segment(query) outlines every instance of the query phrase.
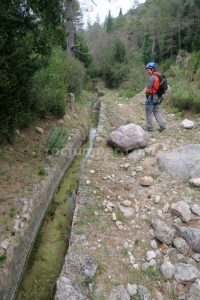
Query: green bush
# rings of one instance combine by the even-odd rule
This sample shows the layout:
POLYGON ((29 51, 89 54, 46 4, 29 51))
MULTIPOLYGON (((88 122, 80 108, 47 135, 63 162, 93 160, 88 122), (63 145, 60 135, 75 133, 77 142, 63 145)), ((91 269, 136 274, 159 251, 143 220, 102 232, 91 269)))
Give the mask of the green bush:
POLYGON ((62 129, 56 128, 52 130, 51 131, 48 136, 46 143, 46 150, 48 154, 54 155, 65 146, 68 140, 69 134, 66 129, 62 129))
POLYGON ((104 73, 104 77, 105 83, 108 88, 115 88, 119 87, 120 83, 127 80, 128 78, 129 70, 128 65, 117 63, 113 64, 115 65, 109 65, 105 66, 104 73))
POLYGON ((173 85, 173 93, 172 104, 180 110, 183 110, 196 112, 200 112, 200 98, 197 87, 193 84, 193 85, 185 81, 181 81, 173 85))
POLYGON ((34 100, 34 109, 39 115, 43 116, 47 113, 50 112, 59 117, 61 117, 65 114, 66 108, 66 96, 68 92, 72 92, 79 95, 83 84, 85 73, 84 69, 82 65, 79 61, 72 58, 67 57, 65 53, 59 48, 55 48, 52 53, 47 67, 39 70, 34 76, 33 81, 31 93, 34 100))

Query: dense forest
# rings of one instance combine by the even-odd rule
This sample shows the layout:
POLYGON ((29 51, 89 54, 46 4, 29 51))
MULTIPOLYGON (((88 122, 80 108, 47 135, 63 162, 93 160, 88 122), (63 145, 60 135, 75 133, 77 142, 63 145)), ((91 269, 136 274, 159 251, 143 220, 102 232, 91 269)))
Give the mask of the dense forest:
MULTIPOLYGON (((80 6, 77 0, 11 0, 2 0, 0 6, 0 18, 1 22, 0 33, 0 91, 0 141, 6 140, 13 142, 16 129, 26 126, 38 117, 44 117, 48 112, 62 118, 66 111, 66 96, 68 92, 73 92, 78 96, 83 88, 92 88, 96 78, 102 79, 108 88, 119 88, 128 98, 144 88, 145 81, 144 66, 148 61, 154 60, 158 63, 161 70, 166 73, 173 90, 173 104, 182 109, 200 111, 199 89, 200 67, 200 0, 148 0, 143 4, 138 5, 137 1, 133 1, 133 6, 125 16, 121 8, 117 18, 113 18, 110 11, 103 25, 97 20, 93 25, 88 22, 86 30, 82 27, 80 6)), ((91 4, 95 5, 92 0, 91 4)))

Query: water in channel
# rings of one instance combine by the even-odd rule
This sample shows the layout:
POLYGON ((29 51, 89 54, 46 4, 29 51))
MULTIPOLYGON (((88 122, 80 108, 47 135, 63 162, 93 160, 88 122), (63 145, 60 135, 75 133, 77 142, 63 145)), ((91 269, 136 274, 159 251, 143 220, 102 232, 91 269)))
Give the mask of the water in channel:
POLYGON ((93 140, 96 134, 96 129, 98 120, 98 116, 97 112, 93 112, 91 119, 91 127, 88 141, 81 148, 70 167, 66 172, 54 195, 50 206, 46 216, 40 229, 33 247, 29 260, 16 296, 16 300, 51 300, 54 298, 56 282, 57 278, 59 277, 67 250, 70 235, 75 203, 74 196, 78 187, 78 181, 81 167, 89 156, 92 150, 93 144, 93 140))

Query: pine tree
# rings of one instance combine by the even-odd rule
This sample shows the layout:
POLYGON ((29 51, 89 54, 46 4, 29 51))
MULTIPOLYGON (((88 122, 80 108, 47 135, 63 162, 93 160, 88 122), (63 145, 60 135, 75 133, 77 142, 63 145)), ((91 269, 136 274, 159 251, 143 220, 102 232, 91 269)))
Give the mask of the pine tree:
POLYGON ((106 31, 107 33, 111 33, 113 30, 113 20, 111 15, 111 11, 109 10, 108 16, 106 20, 106 31))
POLYGON ((144 38, 142 48, 141 58, 142 62, 146 65, 147 63, 153 59, 152 54, 152 43, 150 35, 147 31, 144 36, 144 38))

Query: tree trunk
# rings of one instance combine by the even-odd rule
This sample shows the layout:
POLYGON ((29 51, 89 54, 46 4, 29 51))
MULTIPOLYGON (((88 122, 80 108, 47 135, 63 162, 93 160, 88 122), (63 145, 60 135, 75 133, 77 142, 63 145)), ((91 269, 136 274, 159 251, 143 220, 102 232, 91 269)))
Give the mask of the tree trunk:
POLYGON ((66 3, 65 8, 66 6, 67 23, 66 21, 67 33, 67 41, 66 39, 67 47, 67 54, 72 57, 73 55, 74 57, 74 38, 75 30, 74 19, 73 4, 73 0, 67 0, 66 3))

